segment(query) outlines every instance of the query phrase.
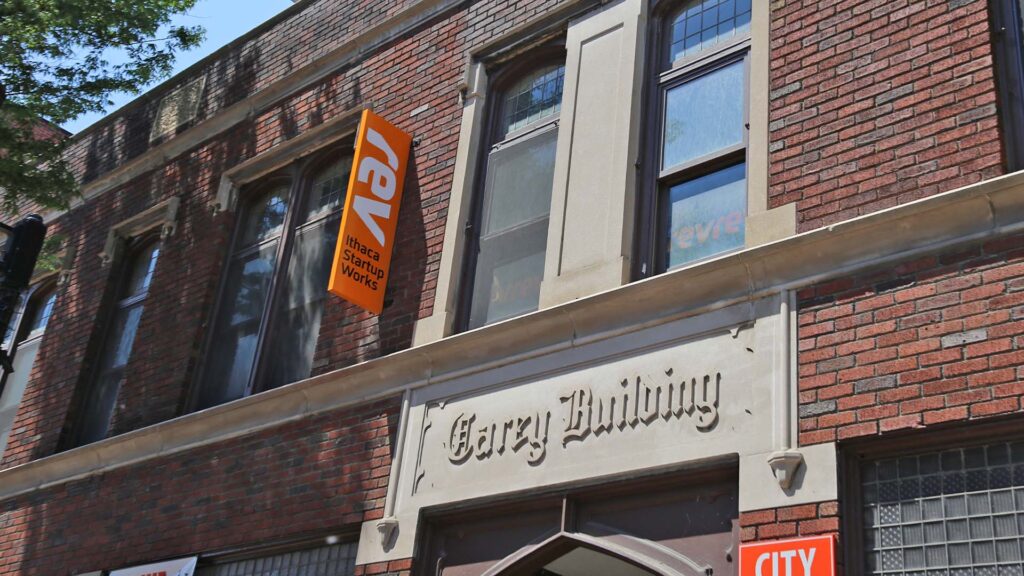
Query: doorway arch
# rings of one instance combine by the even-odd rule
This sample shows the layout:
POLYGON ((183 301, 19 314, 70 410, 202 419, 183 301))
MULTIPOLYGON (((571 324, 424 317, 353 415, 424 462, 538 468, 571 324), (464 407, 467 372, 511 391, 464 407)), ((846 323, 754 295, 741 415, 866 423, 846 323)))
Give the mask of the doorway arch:
POLYGON ((602 530, 602 526, 589 526, 588 534, 562 531, 539 542, 522 547, 485 571, 481 576, 534 576, 538 575, 573 576, 584 576, 594 574, 618 574, 624 576, 714 576, 711 567, 654 542, 611 530, 602 530))

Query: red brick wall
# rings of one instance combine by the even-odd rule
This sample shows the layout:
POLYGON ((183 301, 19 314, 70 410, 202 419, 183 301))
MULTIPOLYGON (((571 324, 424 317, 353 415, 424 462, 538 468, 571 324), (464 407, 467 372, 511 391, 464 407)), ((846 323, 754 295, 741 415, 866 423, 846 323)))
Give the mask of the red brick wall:
POLYGON ((355 576, 410 576, 413 562, 412 558, 371 564, 356 567, 355 576))
POLYGON ((804 231, 973 183, 1003 173, 1002 154, 997 115, 987 0, 789 0, 772 3, 771 42, 770 166, 770 207, 797 202, 798 230, 804 231))
MULTIPOLYGON (((748 542, 827 534, 839 534, 839 506, 837 501, 829 501, 794 506, 740 513, 741 541, 748 542)), ((837 553, 837 558, 841 558, 841 554, 837 553)))
POLYGON ((800 443, 804 445, 884 433, 888 431, 979 418, 1020 411, 1024 387, 1024 235, 1015 235, 961 248, 959 252, 917 258, 873 273, 832 281, 802 291, 799 318, 799 379, 800 443))
POLYGON ((86 478, 0 502, 0 574, 37 575, 72 574, 103 569, 112 569, 166 558, 275 542, 286 538, 358 528, 362 522, 382 517, 400 401, 394 399, 328 413, 253 434, 86 478))
MULTIPOLYGON (((110 304, 116 267, 99 267, 99 258, 110 227, 173 195, 181 199, 176 233, 165 241, 120 394, 112 428, 114 434, 166 420, 186 411, 186 397, 196 375, 234 223, 234 213, 213 215, 211 209, 223 171, 358 106, 370 105, 417 138, 403 199, 387 297, 392 303, 379 318, 332 296, 326 305, 314 362, 315 375, 409 347, 415 322, 432 312, 461 115, 459 91, 468 49, 559 4, 537 0, 514 2, 487 0, 444 14, 366 56, 363 61, 287 98, 248 121, 195 147, 154 171, 92 199, 57 219, 50 229, 78 250, 68 285, 60 288, 50 329, 44 340, 1 466, 11 466, 53 453, 64 441, 79 415, 75 411, 90 381, 110 304), (428 108, 411 117, 411 112, 425 104, 428 108)), ((250 94, 288 71, 281 61, 297 54, 294 65, 341 42, 334 21, 344 22, 344 30, 362 29, 397 9, 399 2, 379 3, 321 0, 245 45, 267 45, 254 65, 258 77, 245 93, 250 94), (350 22, 343 14, 372 4, 372 8, 350 22), (329 4, 339 9, 327 17, 319 13, 329 4), (331 42, 321 42, 310 34, 330 36, 331 42)), ((131 158, 129 133, 112 130, 103 146, 97 140, 103 129, 79 139, 97 154, 94 168, 97 176, 131 158)), ((224 66, 213 64, 207 90, 214 94, 227 90, 218 76, 224 66)), ((103 125, 129 122, 122 118, 103 121, 103 125)), ((208 104, 203 113, 209 116, 215 110, 208 104)))

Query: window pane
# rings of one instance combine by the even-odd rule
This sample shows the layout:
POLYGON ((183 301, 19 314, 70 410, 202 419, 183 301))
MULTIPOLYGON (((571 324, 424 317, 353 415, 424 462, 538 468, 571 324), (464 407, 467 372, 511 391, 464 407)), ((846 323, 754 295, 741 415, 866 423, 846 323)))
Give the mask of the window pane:
POLYGON ((504 114, 501 132, 502 136, 559 113, 561 104, 564 79, 564 65, 559 64, 544 68, 526 77, 509 90, 504 101, 504 114))
POLYGON ((84 406, 82 415, 83 425, 77 440, 80 445, 102 440, 107 436, 125 366, 130 356, 143 311, 141 304, 125 309, 118 310, 106 336, 104 352, 100 359, 99 374, 84 406))
POLYGON ((242 397, 245 392, 253 366, 259 328, 266 307, 268 291, 276 260, 277 241, 260 246, 259 250, 237 259, 231 266, 228 275, 224 300, 208 357, 200 406, 204 408, 242 397))
POLYGON ((108 356, 103 359, 105 367, 118 367, 127 364, 142 314, 143 308, 140 304, 124 310, 118 311, 112 331, 108 339, 109 345, 107 352, 108 356))
POLYGON ((320 328, 324 303, 340 221, 340 217, 333 217, 327 220, 300 230, 296 237, 288 269, 288 274, 276 320, 268 350, 270 360, 267 364, 267 387, 272 388, 306 378, 310 375, 320 328))
POLYGON ((668 269, 677 266, 743 246, 745 233, 746 195, 745 164, 739 164, 674 186, 669 189, 669 213, 670 221, 667 240, 668 246, 668 269))
POLYGON ((284 223, 287 210, 289 189, 287 185, 282 185, 266 192, 248 205, 240 241, 240 248, 280 235, 284 223))
POLYGON ((351 169, 352 157, 345 153, 340 159, 332 163, 315 175, 307 201, 307 209, 303 222, 308 222, 341 208, 347 189, 351 169))
POLYGON ((45 329, 49 319, 52 314, 53 308, 55 304, 56 292, 53 291, 41 301, 41 305, 35 312, 30 328, 30 332, 45 329))
POLYGON ((123 369, 117 369, 109 372, 102 373, 95 384, 89 403, 84 414, 84 420, 82 429, 78 438, 78 444, 83 445, 105 439, 108 433, 113 410, 122 379, 123 369))
POLYGON ((544 218, 531 224, 481 241, 474 283, 474 291, 469 324, 470 329, 536 310, 538 306, 540 289, 544 268, 548 219, 544 218))
POLYGON ((488 302, 487 318, 493 321, 536 310, 544 264, 544 252, 538 252, 497 267, 493 271, 490 289, 491 298, 488 302))
POLYGON ((674 61, 712 47, 726 39, 748 30, 751 13, 751 0, 692 0, 685 4, 673 22, 670 37, 670 62, 674 61))
POLYGON ((716 70, 668 90, 666 97, 666 107, 664 131, 664 147, 662 168, 667 169, 743 142, 744 132, 744 63, 740 61, 716 70))
POLYGON ((864 517, 864 540, 868 573, 917 574, 921 567, 940 569, 927 573, 946 574, 945 567, 958 567, 949 573, 978 576, 996 574, 995 565, 999 564, 998 574, 1024 574, 1021 551, 1024 546, 1024 523, 1018 528, 1015 521, 1021 509, 1014 506, 1013 494, 1024 494, 1024 471, 1010 460, 1012 445, 1001 443, 984 447, 954 448, 935 453, 869 462, 864 466, 886 471, 885 475, 862 474, 864 517))
POLYGON ((125 293, 125 297, 135 296, 147 291, 152 279, 153 274, 159 254, 159 246, 155 243, 137 254, 130 275, 125 293))
POLYGON ((493 152, 488 159, 487 176, 484 193, 484 220, 482 235, 487 236, 495 234, 540 217, 546 217, 550 210, 557 130, 551 130, 512 144, 493 152))

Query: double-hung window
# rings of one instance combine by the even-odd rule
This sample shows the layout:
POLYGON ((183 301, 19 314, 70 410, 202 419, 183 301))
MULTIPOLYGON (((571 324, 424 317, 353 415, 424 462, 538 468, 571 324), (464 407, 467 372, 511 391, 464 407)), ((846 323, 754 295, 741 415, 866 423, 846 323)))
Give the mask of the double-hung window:
POLYGON ((520 64, 496 77, 493 102, 489 109, 489 139, 481 194, 477 196, 472 221, 467 225, 469 244, 460 324, 464 328, 471 329, 536 310, 539 304, 540 287, 544 269, 559 117, 564 76, 564 53, 558 50, 557 60, 547 59, 531 60, 525 72, 520 64))
POLYGON ((124 275, 98 359, 99 363, 84 401, 75 436, 75 445, 82 445, 105 439, 109 434, 118 396, 142 317, 144 305, 158 260, 160 249, 158 241, 149 241, 131 249, 124 264, 124 275))
POLYGON ((205 408, 306 378, 311 374, 330 271, 352 159, 351 152, 335 150, 310 162, 299 162, 243 191, 236 232, 218 305, 218 309, 196 396, 196 407, 205 408))
POLYGON ((657 43, 657 69, 651 118, 655 120, 650 147, 654 152, 649 185, 653 192, 644 211, 639 263, 641 275, 655 274, 744 246, 747 192, 748 93, 751 0, 689 0, 671 6, 662 19, 657 43))

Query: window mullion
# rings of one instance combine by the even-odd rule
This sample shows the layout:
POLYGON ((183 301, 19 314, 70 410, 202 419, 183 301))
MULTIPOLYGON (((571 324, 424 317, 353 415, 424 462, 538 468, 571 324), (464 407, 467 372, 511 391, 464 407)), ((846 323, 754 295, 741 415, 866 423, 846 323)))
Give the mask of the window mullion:
POLYGON ((749 35, 707 54, 700 54, 694 57, 670 63, 669 68, 659 74, 659 83, 665 85, 689 76, 708 72, 712 69, 726 65, 740 58, 736 57, 745 52, 749 53, 751 40, 749 35))
POLYGON ((302 192, 305 183, 293 173, 288 206, 277 249, 275 266, 264 307, 264 311, 257 334, 257 345, 253 365, 244 395, 247 396, 261 391, 260 381, 265 369, 265 352, 269 347, 269 336, 279 303, 279 295, 284 289, 283 285, 287 280, 289 257, 298 226, 296 220, 302 211, 302 192))
POLYGON ((739 159, 740 154, 745 151, 747 147, 746 142, 723 148, 714 152, 695 159, 666 169, 661 171, 658 176, 659 182, 684 178, 697 172, 701 172, 704 167, 721 165, 739 159))

